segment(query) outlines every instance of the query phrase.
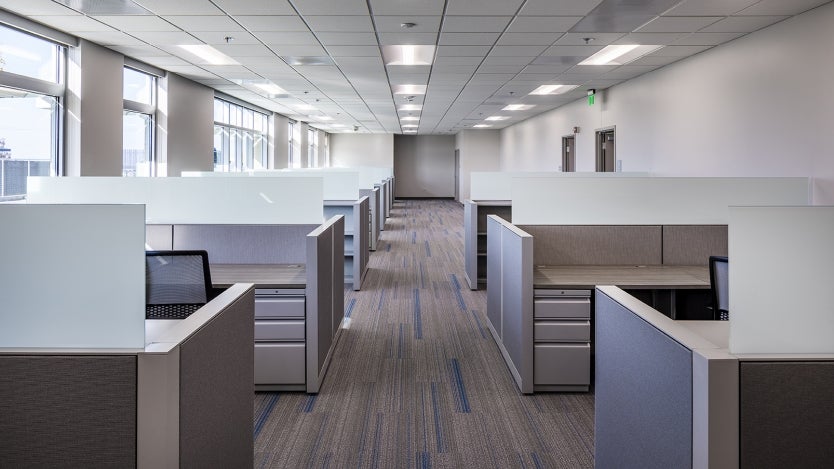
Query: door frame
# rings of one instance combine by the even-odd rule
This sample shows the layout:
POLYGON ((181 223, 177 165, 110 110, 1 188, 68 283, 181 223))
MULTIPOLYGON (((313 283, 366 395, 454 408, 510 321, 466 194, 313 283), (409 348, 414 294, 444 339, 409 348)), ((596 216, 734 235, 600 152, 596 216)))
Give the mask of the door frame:
POLYGON ((602 153, 601 134, 611 132, 614 134, 614 166, 610 172, 616 172, 616 158, 617 152, 616 148, 617 144, 616 125, 613 125, 595 129, 594 139, 595 141, 595 172, 604 172, 605 165, 603 159, 602 153))
POLYGON ((561 154, 562 168, 562 172, 574 172, 576 171, 576 134, 572 133, 561 136, 562 143, 561 154), (572 138, 573 140, 573 147, 571 155, 573 160, 572 163, 573 163, 572 170, 568 171, 565 168, 565 139, 572 138))

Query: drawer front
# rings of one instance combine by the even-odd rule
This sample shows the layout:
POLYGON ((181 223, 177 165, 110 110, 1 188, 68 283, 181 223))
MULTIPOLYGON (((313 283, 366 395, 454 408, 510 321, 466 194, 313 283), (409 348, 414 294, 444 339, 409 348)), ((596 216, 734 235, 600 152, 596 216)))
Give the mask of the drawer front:
POLYGON ((545 318, 569 318, 590 319, 590 299, 586 298, 536 298, 534 301, 534 315, 536 319, 545 318))
POLYGON ((305 320, 255 320, 255 341, 305 341, 305 320))
POLYGON ((534 384, 539 385, 590 385, 590 344, 535 344, 534 349, 534 384))
POLYGON ((254 366, 255 384, 305 384, 305 344, 301 343, 255 343, 254 366))
POLYGON ((302 297, 272 297, 260 298, 256 297, 255 302, 255 318, 305 318, 305 299, 302 297))
POLYGON ((537 342, 590 342, 591 330, 590 321, 536 321, 534 325, 534 340, 537 342))

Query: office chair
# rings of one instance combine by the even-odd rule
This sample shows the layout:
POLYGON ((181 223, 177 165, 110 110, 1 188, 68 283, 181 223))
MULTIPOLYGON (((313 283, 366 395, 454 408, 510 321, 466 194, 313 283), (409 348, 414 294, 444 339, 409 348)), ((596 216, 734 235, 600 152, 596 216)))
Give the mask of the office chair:
POLYGON ((146 251, 146 319, 184 319, 209 301, 212 295, 212 288, 207 251, 201 250, 184 250, 180 251, 146 251))
POLYGON ((709 262, 710 280, 712 296, 712 304, 714 319, 719 320, 728 320, 729 316, 728 289, 728 257, 724 256, 709 256, 709 262))

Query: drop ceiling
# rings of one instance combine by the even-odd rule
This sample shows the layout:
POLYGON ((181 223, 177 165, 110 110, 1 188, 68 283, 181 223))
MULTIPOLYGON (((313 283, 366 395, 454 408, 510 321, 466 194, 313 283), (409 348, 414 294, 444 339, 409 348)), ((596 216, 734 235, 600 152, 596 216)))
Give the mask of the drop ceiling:
POLYGON ((588 89, 604 89, 829 2, 825 0, 306 0, 0 0, 1 8, 121 52, 133 58, 186 77, 224 93, 331 132, 353 132, 354 125, 366 133, 404 133, 403 125, 418 123, 418 134, 452 134, 480 123, 500 129, 585 96, 588 89), (622 66, 577 65, 584 59, 611 44, 661 45, 665 47, 622 66), (436 45, 433 65, 384 65, 381 46, 400 44, 436 45), (176 45, 207 44, 234 59, 239 65, 204 65, 176 45), (287 94, 270 97, 238 84, 265 79, 287 90, 287 94), (577 86, 564 94, 537 96, 527 94, 545 83, 577 86), (402 85, 425 87, 425 94, 393 94, 402 85), (510 111, 501 109, 511 104, 534 105, 529 109, 510 111), (419 111, 399 111, 405 104, 422 105, 419 111), (485 120, 491 116, 506 116, 503 120, 485 120))

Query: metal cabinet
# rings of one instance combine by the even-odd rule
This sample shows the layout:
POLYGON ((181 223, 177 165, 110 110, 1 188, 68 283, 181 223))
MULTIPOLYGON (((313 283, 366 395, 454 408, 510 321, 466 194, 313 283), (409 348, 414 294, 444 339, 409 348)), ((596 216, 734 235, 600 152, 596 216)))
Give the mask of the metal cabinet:
POLYGON ((303 390, 306 382, 306 348, 305 344, 306 332, 306 317, 305 293, 304 289, 255 289, 255 380, 256 390, 289 390, 296 389, 303 390))
POLYGON ((591 362, 591 290, 550 290, 536 289, 534 293, 534 388, 538 391, 588 391, 590 386, 591 362))

